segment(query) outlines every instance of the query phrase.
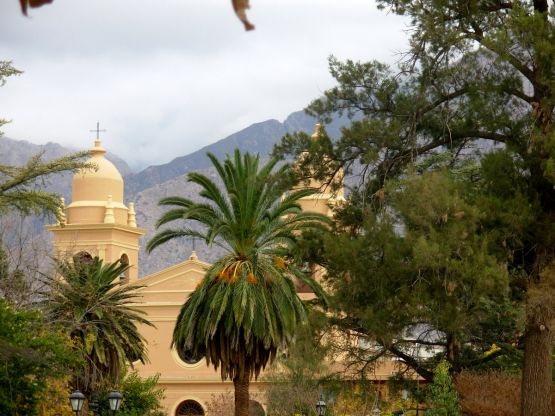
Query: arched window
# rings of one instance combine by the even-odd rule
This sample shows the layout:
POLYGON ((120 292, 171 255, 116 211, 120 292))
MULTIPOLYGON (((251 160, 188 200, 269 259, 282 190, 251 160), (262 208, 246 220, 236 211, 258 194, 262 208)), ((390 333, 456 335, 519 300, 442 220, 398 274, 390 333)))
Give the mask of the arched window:
POLYGON ((205 413, 201 405, 197 402, 193 400, 186 400, 177 407, 176 416, 204 416, 205 413))
MULTIPOLYGON (((122 254, 119 260, 119 262, 123 265, 129 266, 129 259, 127 255, 128 254, 122 254)), ((125 271, 121 276, 120 274, 120 279, 121 281, 125 281, 129 280, 129 268, 125 270, 125 271)))

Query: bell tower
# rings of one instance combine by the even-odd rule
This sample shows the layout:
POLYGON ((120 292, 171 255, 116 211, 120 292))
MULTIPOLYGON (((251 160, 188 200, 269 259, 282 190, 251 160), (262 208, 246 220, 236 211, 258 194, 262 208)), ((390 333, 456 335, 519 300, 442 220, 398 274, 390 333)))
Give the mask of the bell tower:
MULTIPOLYGON (((345 200, 344 199, 343 176, 343 170, 340 170, 331 181, 334 182, 337 188, 334 193, 330 188, 332 187, 322 181, 318 181, 312 178, 306 186, 319 189, 321 191, 299 200, 299 203, 303 211, 315 212, 326 215, 330 217, 333 215, 332 210, 333 206, 345 200)), ((324 134, 322 125, 318 123, 315 126, 315 130, 311 136, 311 140, 316 141, 320 139, 324 134)), ((306 153, 302 153, 298 156, 301 161, 306 156, 306 153)))
POLYGON ((105 262, 114 262, 118 260, 131 266, 122 278, 130 282, 136 281, 138 277, 138 264, 139 238, 145 234, 145 230, 137 227, 133 202, 128 207, 124 205, 124 181, 118 170, 105 156, 106 152, 97 136, 94 147, 91 149, 92 157, 86 161, 97 168, 83 169, 75 173, 72 183, 72 200, 62 214, 60 224, 45 226, 53 234, 55 255, 59 258, 71 258, 76 255, 89 256, 97 256, 105 262))

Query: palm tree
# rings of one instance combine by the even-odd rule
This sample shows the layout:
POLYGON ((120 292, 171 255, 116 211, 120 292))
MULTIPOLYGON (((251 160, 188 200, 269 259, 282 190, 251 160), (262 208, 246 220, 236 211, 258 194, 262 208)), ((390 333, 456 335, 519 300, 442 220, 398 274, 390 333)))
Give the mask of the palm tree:
POLYGON ((51 291, 46 303, 45 308, 51 320, 59 322, 65 326, 75 346, 80 349, 85 363, 82 370, 74 380, 75 388, 79 388, 90 395, 91 391, 104 381, 117 381, 124 367, 138 360, 144 363, 147 356, 145 340, 138 330, 137 324, 153 325, 142 316, 144 312, 132 305, 138 301, 135 290, 141 286, 125 284, 119 278, 129 266, 118 261, 106 265, 98 258, 75 256, 73 262, 61 261, 57 263, 58 276, 47 278, 47 282, 51 291))
POLYGON ((306 283, 319 295, 324 296, 318 284, 304 274, 289 258, 294 248, 298 231, 321 226, 329 221, 326 216, 301 211, 297 200, 315 193, 317 189, 305 189, 288 192, 284 197, 278 185, 280 176, 285 174, 285 166, 272 173, 277 162, 273 160, 259 168, 259 156, 243 155, 236 149, 233 160, 229 155, 222 165, 213 154, 208 154, 223 184, 223 192, 212 179, 198 173, 190 173, 187 180, 201 187, 200 195, 206 202, 197 202, 179 197, 163 198, 159 204, 173 207, 158 220, 157 227, 178 220, 194 221, 203 225, 203 231, 197 231, 190 228, 166 229, 155 236, 147 245, 147 252, 174 238, 189 236, 201 237, 209 245, 216 244, 227 252, 209 268, 200 284, 182 307, 174 329, 172 346, 206 359, 208 364, 220 369, 222 380, 230 379, 234 382, 236 416, 248 416, 249 384, 252 377, 257 378, 263 368, 275 358, 278 349, 292 342, 297 326, 306 321, 305 306, 296 294, 293 276, 306 283))

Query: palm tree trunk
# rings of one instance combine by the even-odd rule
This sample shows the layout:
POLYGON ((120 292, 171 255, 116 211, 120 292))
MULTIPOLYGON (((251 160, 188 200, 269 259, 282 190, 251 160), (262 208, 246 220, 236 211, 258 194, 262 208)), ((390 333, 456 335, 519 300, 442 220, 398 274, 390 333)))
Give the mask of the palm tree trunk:
POLYGON ((243 372, 244 373, 239 372, 233 379, 233 386, 235 389, 235 416, 249 416, 249 387, 250 379, 248 370, 243 372))
POLYGON ((233 379, 235 395, 235 416, 249 416, 249 387, 250 379, 248 370, 243 372, 244 373, 239 372, 233 379))

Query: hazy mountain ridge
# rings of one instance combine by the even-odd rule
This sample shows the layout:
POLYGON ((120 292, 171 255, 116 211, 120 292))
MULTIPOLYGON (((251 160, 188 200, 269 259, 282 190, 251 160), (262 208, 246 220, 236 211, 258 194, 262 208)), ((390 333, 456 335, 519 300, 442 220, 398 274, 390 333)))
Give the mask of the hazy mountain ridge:
MULTIPOLYGON (((42 153, 44 160, 51 160, 57 158, 92 147, 93 143, 91 139, 90 147, 79 149, 71 147, 65 147, 57 143, 49 142, 43 145, 34 144, 25 140, 16 140, 3 136, 0 139, 0 163, 15 165, 21 165, 27 162, 31 156, 42 153)), ((118 156, 108 151, 106 156, 118 169, 123 176, 129 175, 132 171, 127 162, 118 156)))
MULTIPOLYGON (((158 201, 165 196, 177 195, 196 200, 198 191, 195 185, 187 182, 187 174, 192 171, 200 171, 216 180, 215 172, 205 154, 210 151, 220 159, 233 152, 235 148, 266 156, 270 153, 273 147, 285 134, 300 131, 312 133, 316 120, 300 111, 289 115, 283 123, 273 119, 257 123, 188 155, 177 158, 166 164, 148 167, 137 173, 133 173, 125 161, 109 152, 106 157, 112 161, 124 176, 126 202, 135 201, 138 226, 146 229, 147 233, 141 240, 141 249, 139 258, 140 276, 144 276, 187 259, 191 253, 193 244, 191 240, 181 239, 170 242, 157 249, 148 256, 143 249, 146 243, 155 233, 155 223, 165 209, 158 206, 158 201)), ((48 143, 44 145, 36 145, 23 140, 18 141, 2 137, 0 141, 0 164, 19 165, 24 164, 31 156, 44 151, 44 159, 49 160, 77 151, 54 143, 48 143)), ((71 174, 62 174, 49 177, 45 187, 48 191, 58 193, 71 202, 71 174)), ((223 251, 219 248, 215 247, 208 248, 201 241, 196 241, 196 251, 201 260, 211 262, 223 251)), ((329 135, 338 138, 340 127, 347 123, 344 118, 325 127, 329 135)), ((45 240, 50 241, 49 236, 43 234, 45 240)))
MULTIPOLYGON (((131 174, 126 177, 126 194, 130 197, 153 186, 172 179, 191 171, 208 168, 212 165, 206 155, 207 151, 219 158, 224 158, 226 154, 231 154, 236 147, 243 152, 258 153, 262 155, 268 155, 274 146, 285 134, 300 131, 312 133, 317 120, 307 115, 302 110, 290 114, 283 122, 272 119, 256 123, 225 138, 204 147, 188 155, 179 157, 166 164, 151 166, 137 173, 131 174)), ((325 127, 331 137, 338 137, 340 127, 346 123, 346 119, 340 119, 325 127)))
MULTIPOLYGON (((285 134, 301 131, 311 134, 317 121, 300 110, 289 115, 283 123, 273 119, 254 124, 238 132, 188 155, 177 158, 167 164, 149 167, 138 173, 126 178, 126 196, 135 201, 137 213, 137 223, 148 231, 141 241, 141 248, 139 256, 140 275, 144 276, 187 259, 190 255, 193 248, 193 240, 181 239, 172 241, 148 254, 144 250, 145 243, 156 233, 155 224, 166 208, 158 206, 158 202, 161 198, 176 195, 199 201, 197 186, 187 182, 187 173, 193 171, 199 171, 213 179, 217 179, 215 171, 205 153, 210 152, 220 159, 233 152, 235 148, 253 153, 258 153, 263 157, 268 155, 285 134), (171 178, 160 183, 155 182, 155 178, 171 178), (147 183, 155 183, 147 187, 147 183)), ((195 249, 200 260, 211 263, 224 251, 217 246, 207 247, 203 242, 196 240, 195 249)), ((347 123, 346 119, 342 118, 325 127, 330 136, 339 137, 341 127, 347 123)), ((196 228, 192 223, 187 225, 196 228)))

